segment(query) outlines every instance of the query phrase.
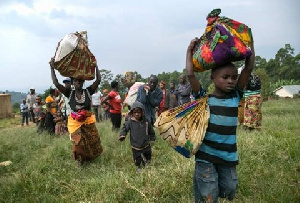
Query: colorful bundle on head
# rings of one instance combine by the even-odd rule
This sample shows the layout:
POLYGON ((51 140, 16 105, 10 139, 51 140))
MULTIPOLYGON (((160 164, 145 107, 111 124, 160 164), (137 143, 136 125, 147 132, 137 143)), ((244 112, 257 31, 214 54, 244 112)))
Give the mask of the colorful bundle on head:
POLYGON ((193 52, 193 57, 194 71, 200 72, 214 68, 227 63, 242 60, 248 57, 252 54, 250 47, 252 37, 251 29, 244 24, 226 17, 219 17, 220 12, 221 14, 221 9, 216 9, 207 15, 207 26, 204 34, 200 37, 199 41, 195 45, 193 52))
POLYGON ((184 104, 173 109, 163 112, 157 119, 154 125, 158 130, 162 139, 166 141, 173 148, 182 155, 188 158, 194 155, 198 150, 201 144, 205 134, 208 125, 209 115, 209 109, 207 103, 207 96, 189 103, 184 104))

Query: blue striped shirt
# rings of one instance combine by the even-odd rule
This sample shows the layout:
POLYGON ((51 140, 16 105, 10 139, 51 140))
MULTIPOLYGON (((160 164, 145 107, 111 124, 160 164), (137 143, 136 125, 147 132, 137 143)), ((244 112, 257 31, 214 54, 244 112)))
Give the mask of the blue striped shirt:
MULTIPOLYGON (((208 103, 210 110, 210 117, 209 122, 203 142, 200 147, 200 148, 196 154, 196 161, 209 162, 214 164, 231 165, 238 165, 238 158, 236 140, 237 142, 236 130, 238 122, 238 105, 243 93, 236 89, 222 97, 218 97, 214 95, 209 95, 208 103)), ((194 97, 197 98, 203 96, 202 90, 194 97)))

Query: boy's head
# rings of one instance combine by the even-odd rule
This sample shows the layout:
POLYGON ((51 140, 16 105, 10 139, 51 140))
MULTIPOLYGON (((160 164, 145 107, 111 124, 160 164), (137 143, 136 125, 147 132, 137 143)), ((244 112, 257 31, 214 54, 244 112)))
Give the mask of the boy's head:
POLYGON ((170 89, 175 89, 175 85, 174 82, 170 82, 169 86, 170 84, 170 89))
POLYGON ((104 95, 107 95, 109 93, 108 89, 104 89, 103 92, 104 95))
POLYGON ((230 63, 223 65, 216 68, 212 70, 211 75, 211 79, 215 86, 215 91, 226 93, 231 92, 235 87, 237 83, 238 76, 238 72, 237 69, 234 64, 230 63))
POLYGON ((186 76, 187 75, 184 74, 180 75, 179 80, 180 84, 185 84, 186 82, 186 76))
POLYGON ((66 77, 66 78, 63 79, 63 82, 65 86, 65 88, 70 89, 71 89, 71 78, 66 77))
POLYGON ((39 95, 37 96, 36 97, 35 102, 39 104, 40 102, 41 104, 41 96, 39 95))
POLYGON ((142 120, 142 119, 144 115, 144 108, 143 104, 137 101, 136 101, 132 104, 131 109, 131 111, 130 112, 133 117, 137 120, 142 120))
POLYGON ((55 89, 50 89, 49 93, 50 93, 51 96, 54 96, 55 94, 55 89))
POLYGON ((26 104, 26 100, 22 100, 22 103, 25 104, 26 104))
POLYGON ((118 82, 116 81, 112 81, 111 84, 111 88, 117 90, 118 90, 118 82))

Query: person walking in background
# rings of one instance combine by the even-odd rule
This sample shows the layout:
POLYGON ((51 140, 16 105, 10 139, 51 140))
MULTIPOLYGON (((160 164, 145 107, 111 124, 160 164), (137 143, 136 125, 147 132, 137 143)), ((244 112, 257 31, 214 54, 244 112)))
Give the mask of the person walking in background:
POLYGON ((101 98, 101 106, 103 114, 103 120, 107 120, 110 119, 110 106, 107 104, 105 104, 110 102, 109 101, 108 99, 106 102, 107 103, 103 103, 104 100, 107 96, 109 92, 107 89, 104 89, 103 92, 103 96, 101 98))
POLYGON ((168 89, 166 89, 166 83, 163 81, 162 80, 159 84, 159 88, 160 88, 163 94, 163 98, 158 108, 158 115, 159 117, 161 113, 169 109, 170 103, 170 93, 168 89))
MULTIPOLYGON (((62 95, 63 104, 62 109, 62 113, 66 121, 71 112, 71 109, 69 103, 69 98, 67 97, 63 94, 62 95)), ((71 91, 72 87, 72 83, 71 78, 66 77, 66 78, 63 79, 63 82, 66 89, 70 89, 71 91)))
POLYGON ((102 121, 101 105, 101 99, 102 95, 100 91, 99 92, 97 88, 92 96, 92 102, 93 110, 95 114, 96 120, 98 122, 102 121))
POLYGON ((261 108, 262 104, 261 91, 261 82, 259 77, 253 74, 251 74, 251 75, 246 86, 244 94, 244 102, 245 100, 244 107, 244 111, 243 126, 247 129, 251 130, 256 129, 260 129, 262 124, 262 115, 261 108))
POLYGON ((34 124, 35 123, 34 116, 33 108, 33 104, 35 103, 36 96, 35 89, 36 88, 32 87, 30 89, 30 94, 28 94, 26 98, 26 102, 28 106, 29 110, 28 110, 30 122, 31 120, 34 124))
POLYGON ((141 102, 144 106, 145 110, 145 114, 147 118, 151 123, 153 126, 154 124, 156 119, 155 114, 155 108, 159 106, 163 98, 163 94, 161 90, 158 87, 157 89, 158 80, 156 75, 151 75, 149 79, 148 84, 141 85, 138 90, 137 95, 137 99, 135 100, 141 102))
MULTIPOLYGON (((208 125, 203 142, 195 155, 195 169, 193 182, 194 186, 194 190, 195 202, 217 202, 219 197, 226 198, 231 201, 234 199, 238 184, 236 166, 238 164, 237 143, 237 137, 236 132, 238 121, 238 106, 243 94, 243 90, 254 67, 255 57, 253 43, 252 39, 251 47, 252 55, 245 60, 245 68, 243 69, 239 78, 237 69, 232 63, 228 63, 211 70, 211 79, 215 86, 214 92, 209 95, 207 103, 210 108, 210 116, 208 125)), ((193 49, 199 38, 195 38, 191 42, 187 49, 186 60, 186 70, 191 86, 193 94, 196 99, 205 96, 205 92, 194 73, 193 66, 193 49)))
POLYGON ((135 164, 137 168, 137 172, 140 172, 142 167, 151 162, 151 147, 150 142, 154 142, 156 138, 155 133, 150 121, 145 117, 145 111, 143 106, 141 102, 135 101, 131 107, 130 116, 127 121, 125 121, 124 125, 120 134, 119 141, 124 141, 128 132, 130 131, 130 142, 133 154, 133 159, 135 164))
POLYGON ((178 100, 176 95, 175 94, 175 86, 174 82, 170 82, 169 86, 170 84, 170 108, 174 108, 178 106, 178 100))
POLYGON ((112 90, 109 93, 101 103, 101 104, 105 103, 105 104, 110 106, 110 116, 112 124, 112 130, 115 131, 119 131, 119 130, 121 126, 122 117, 121 113, 122 109, 122 101, 121 97, 118 92, 119 86, 117 81, 113 81, 111 82, 111 86, 112 90), (109 100, 109 104, 108 102, 109 100))
POLYGON ((46 115, 45 121, 46 123, 46 128, 49 134, 52 135, 55 133, 55 123, 53 119, 57 109, 57 102, 55 96, 55 89, 50 89, 50 94, 45 100, 47 110, 46 115))
POLYGON ((29 125, 28 120, 28 103, 27 105, 26 100, 23 100, 21 106, 20 104, 20 109, 22 117, 21 126, 24 126, 25 119, 26 120, 26 124, 27 126, 29 125))
POLYGON ((54 117, 55 127, 55 135, 57 136, 64 135, 66 132, 66 125, 64 117, 61 111, 59 110, 58 110, 55 115, 54 117))
POLYGON ((191 88, 190 83, 186 81, 186 76, 185 74, 181 74, 179 78, 179 82, 180 82, 177 88, 174 93, 177 96, 178 100, 178 105, 182 105, 183 104, 191 101, 190 94, 191 96, 191 88))

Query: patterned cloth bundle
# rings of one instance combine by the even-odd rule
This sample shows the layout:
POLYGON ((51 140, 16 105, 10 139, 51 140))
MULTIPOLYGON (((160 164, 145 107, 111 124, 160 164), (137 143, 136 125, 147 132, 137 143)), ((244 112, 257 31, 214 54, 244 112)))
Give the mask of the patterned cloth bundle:
POLYGON ((79 32, 69 34, 64 37, 58 44, 55 54, 54 61, 54 68, 59 71, 62 76, 68 77, 85 80, 90 80, 94 79, 95 75, 96 60, 94 56, 88 48, 87 43, 86 31, 82 31, 84 32, 78 33, 79 32))
POLYGON ((158 117, 154 125, 158 130, 163 140, 164 140, 179 153, 187 158, 192 157, 198 150, 200 146, 205 135, 206 130, 208 125, 209 117, 209 108, 207 104, 207 97, 203 97, 203 98, 190 102, 164 112, 158 117))
POLYGON ((193 52, 193 57, 194 71, 201 72, 214 68, 227 63, 242 60, 251 55, 252 53, 250 47, 251 42, 252 38, 251 29, 244 24, 228 18, 226 17, 219 17, 220 12, 221 14, 221 9, 214 9, 207 17, 207 26, 205 32, 196 43, 193 52))

